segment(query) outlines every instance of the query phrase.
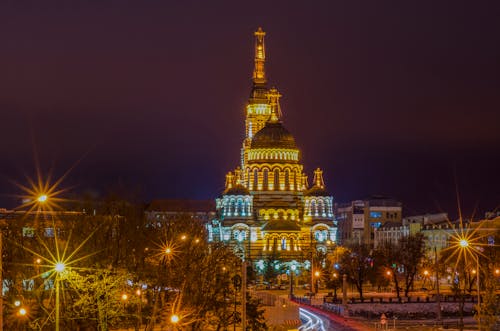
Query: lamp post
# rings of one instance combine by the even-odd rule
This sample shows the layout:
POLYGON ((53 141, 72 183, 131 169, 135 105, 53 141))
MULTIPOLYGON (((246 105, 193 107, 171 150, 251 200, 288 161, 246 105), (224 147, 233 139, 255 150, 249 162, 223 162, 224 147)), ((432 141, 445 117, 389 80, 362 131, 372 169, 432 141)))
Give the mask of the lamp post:
POLYGON ((179 321, 180 321, 180 317, 176 314, 172 314, 170 317, 170 321, 173 326, 173 330, 176 330, 176 326, 179 321))
POLYGON ((297 265, 293 264, 290 267, 290 299, 293 299, 293 276, 297 267, 295 266, 297 265))
POLYGON ((60 317, 60 289, 61 273, 65 271, 65 264, 61 262, 57 262, 55 265, 54 269, 56 273, 56 318, 55 323, 56 321, 55 331, 59 331, 60 317))
MULTIPOLYGON (((478 253, 472 253, 474 256, 476 260, 477 274, 476 278, 477 284, 477 301, 478 329, 481 330, 481 315, 480 288, 480 276, 479 261, 479 257, 478 253)), ((463 238, 459 240, 459 247, 464 250, 469 249, 471 248, 469 240, 463 238)))
POLYGON ((315 291, 316 295, 318 293, 319 283, 319 279, 321 275, 320 271, 315 271, 314 273, 315 279, 316 277, 315 284, 315 291))
POLYGON ((437 314, 437 321, 439 325, 441 322, 441 311, 440 292, 440 285, 439 274, 438 269, 439 271, 438 260, 437 249, 435 245, 434 247, 435 261, 436 282, 436 294, 437 314))

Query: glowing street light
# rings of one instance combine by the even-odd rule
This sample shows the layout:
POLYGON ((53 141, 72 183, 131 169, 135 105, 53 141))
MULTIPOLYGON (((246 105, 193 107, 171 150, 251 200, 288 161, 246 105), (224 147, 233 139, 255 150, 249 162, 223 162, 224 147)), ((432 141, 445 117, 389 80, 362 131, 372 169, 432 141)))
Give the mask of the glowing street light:
POLYGON ((124 292, 121 296, 121 298, 124 302, 125 301, 128 299, 128 295, 125 293, 124 292))
POLYGON ((24 308, 20 308, 18 312, 18 315, 22 317, 25 316, 26 316, 27 312, 28 311, 24 308))
POLYGON ((178 323, 180 319, 178 315, 176 314, 172 314, 174 315, 171 315, 170 319, 171 323, 176 324, 178 323))
POLYGON ((469 246, 469 241, 465 239, 460 239, 459 242, 460 247, 465 248, 469 246))
POLYGON ((61 273, 64 272, 65 268, 65 264, 62 262, 57 262, 54 268, 54 269, 57 273, 61 273))
POLYGON ((42 194, 38 196, 37 201, 40 203, 44 203, 48 200, 48 196, 46 194, 42 194))

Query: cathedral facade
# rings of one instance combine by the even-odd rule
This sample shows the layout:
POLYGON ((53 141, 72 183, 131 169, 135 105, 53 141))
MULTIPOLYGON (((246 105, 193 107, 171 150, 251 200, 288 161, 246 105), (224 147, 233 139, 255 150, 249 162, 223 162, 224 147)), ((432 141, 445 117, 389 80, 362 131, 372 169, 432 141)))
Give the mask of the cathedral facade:
POLYGON ((279 100, 281 96, 276 88, 268 88, 265 67, 265 33, 260 27, 255 33, 255 52, 252 88, 245 112, 245 135, 240 153, 240 165, 226 175, 225 189, 216 201, 217 218, 208 224, 208 239, 212 242, 223 242, 232 246, 236 253, 253 264, 254 270, 263 274, 270 268, 280 274, 286 270, 309 271, 314 268, 313 257, 316 253, 326 253, 334 248, 337 238, 337 228, 333 212, 333 198, 326 189, 321 169, 315 169, 312 184, 308 185, 308 179, 301 161, 301 154, 291 133, 285 128, 279 100))

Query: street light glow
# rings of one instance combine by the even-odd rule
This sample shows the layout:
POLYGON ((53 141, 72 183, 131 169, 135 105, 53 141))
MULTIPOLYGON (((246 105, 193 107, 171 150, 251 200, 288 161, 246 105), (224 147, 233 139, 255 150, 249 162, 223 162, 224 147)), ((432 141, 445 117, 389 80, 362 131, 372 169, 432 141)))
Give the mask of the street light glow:
POLYGON ((469 245, 469 244, 468 240, 464 239, 462 239, 459 241, 459 245, 464 248, 468 247, 469 245))
POLYGON ((125 293, 123 293, 121 297, 122 300, 125 301, 128 299, 128 295, 125 293))
POLYGON ((46 202, 48 198, 46 194, 41 194, 43 195, 40 195, 37 199, 38 202, 42 203, 46 202))
POLYGON ((21 316, 25 316, 27 314, 27 310, 24 308, 20 308, 19 311, 19 315, 21 316))
POLYGON ((59 273, 63 272, 65 269, 65 264, 62 262, 57 262, 55 266, 55 271, 59 273))
POLYGON ((179 322, 179 316, 175 314, 171 316, 170 321, 175 324, 179 322))

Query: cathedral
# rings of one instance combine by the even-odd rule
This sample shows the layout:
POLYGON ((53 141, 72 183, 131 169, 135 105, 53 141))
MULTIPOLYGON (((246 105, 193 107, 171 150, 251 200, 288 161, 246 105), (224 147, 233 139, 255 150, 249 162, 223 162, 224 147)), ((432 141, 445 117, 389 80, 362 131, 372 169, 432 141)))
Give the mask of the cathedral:
POLYGON ((217 218, 208 225, 208 240, 212 242, 222 242, 231 246, 238 255, 252 263, 254 270, 262 274, 267 273, 270 268, 277 274, 287 273, 295 269, 297 276, 314 268, 312 256, 331 251, 336 243, 337 229, 333 213, 333 198, 326 189, 321 169, 316 169, 310 186, 301 161, 301 154, 292 135, 284 126, 280 100, 281 95, 276 88, 268 88, 265 67, 266 56, 264 39, 266 33, 260 28, 254 33, 255 41, 255 53, 252 86, 245 112, 245 135, 240 154, 240 165, 226 174, 225 189, 216 200, 217 218))

